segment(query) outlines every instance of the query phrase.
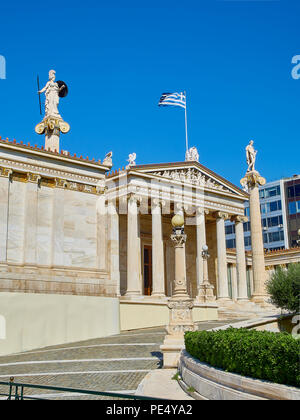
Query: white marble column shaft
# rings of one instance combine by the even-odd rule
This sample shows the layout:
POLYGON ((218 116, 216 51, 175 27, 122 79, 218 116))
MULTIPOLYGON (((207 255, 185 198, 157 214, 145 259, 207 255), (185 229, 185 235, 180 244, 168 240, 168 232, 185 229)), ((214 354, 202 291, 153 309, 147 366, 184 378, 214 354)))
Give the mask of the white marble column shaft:
POLYGON ((140 258, 141 260, 140 241, 139 221, 138 214, 138 198, 132 195, 128 201, 128 214, 127 216, 128 220, 127 243, 127 290, 125 296, 129 297, 142 296, 141 270, 141 265, 140 258))
POLYGON ((197 209, 196 218, 196 240, 197 244, 196 265, 197 284, 198 294, 199 292, 199 286, 203 283, 204 279, 204 260, 202 256, 202 254, 203 246, 206 245, 206 234, 205 219, 205 215, 206 213, 204 209, 197 209))
POLYGON ((117 207, 115 202, 109 200, 108 205, 108 215, 110 223, 109 228, 108 240, 110 253, 110 275, 111 281, 116 287, 117 296, 121 296, 120 289, 120 279, 119 256, 119 216, 117 207))
POLYGON ((237 287, 238 291, 237 300, 248 300, 247 287, 246 263, 245 255, 244 234, 243 223, 248 221, 247 217, 237 216, 235 219, 236 244, 236 253, 237 275, 237 287))
POLYGON ((228 217, 227 213, 219 212, 216 214, 217 218, 216 222, 217 232, 217 272, 218 276, 217 289, 217 298, 220 300, 229 300, 228 278, 227 273, 227 261, 226 248, 225 225, 225 221, 228 217))
POLYGON ((153 277, 152 284, 152 296, 159 297, 164 297, 165 295, 164 255, 163 231, 162 226, 161 201, 154 199, 152 205, 152 273, 153 277))

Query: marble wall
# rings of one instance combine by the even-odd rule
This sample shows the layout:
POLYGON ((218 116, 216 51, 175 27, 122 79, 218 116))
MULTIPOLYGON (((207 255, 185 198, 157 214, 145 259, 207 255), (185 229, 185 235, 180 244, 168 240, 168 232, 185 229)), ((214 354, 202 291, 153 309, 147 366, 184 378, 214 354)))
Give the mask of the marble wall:
POLYGON ((24 175, 17 178, 0 177, 0 291, 17 291, 90 295, 104 295, 115 296, 117 292, 117 284, 109 282, 109 269, 107 261, 107 224, 104 215, 99 215, 98 206, 99 195, 50 186, 40 185, 36 182, 29 182, 24 175))

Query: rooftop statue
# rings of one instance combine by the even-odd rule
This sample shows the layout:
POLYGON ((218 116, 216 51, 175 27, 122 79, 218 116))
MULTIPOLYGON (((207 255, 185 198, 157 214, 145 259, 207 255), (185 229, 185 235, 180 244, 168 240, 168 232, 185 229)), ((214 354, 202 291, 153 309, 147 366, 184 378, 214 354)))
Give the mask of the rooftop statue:
POLYGON ((57 83, 55 80, 55 76, 56 72, 53 70, 49 70, 49 80, 43 89, 37 92, 40 94, 45 92, 46 99, 45 104, 45 118, 52 117, 61 118, 58 109, 59 102, 59 98, 66 96, 67 92, 67 88, 65 84, 59 81, 57 83))
POLYGON ((254 142, 255 141, 251 140, 250 141, 246 148, 246 158, 248 166, 247 172, 250 172, 255 171, 255 165, 257 152, 254 148, 253 146, 254 142))
POLYGON ((135 163, 136 157, 136 153, 132 153, 131 155, 130 153, 127 161, 130 163, 126 166, 126 169, 129 169, 131 167, 136 166, 136 161, 135 163))
MULTIPOLYGON (((46 100, 45 103, 45 115, 43 119, 35 128, 36 133, 41 135, 45 133, 45 149, 55 152, 60 152, 60 147, 59 143, 60 133, 64 134, 70 132, 70 125, 63 120, 58 110, 59 99, 68 95, 68 86, 62 81, 55 81, 55 76, 56 72, 53 70, 49 70, 49 80, 41 90, 38 90, 38 95, 45 93, 46 100)), ((38 86, 39 84, 39 78, 38 80, 38 86)), ((40 108, 41 106, 41 100, 40 102, 40 108)))
POLYGON ((196 147, 190 147, 186 152, 185 161, 195 161, 199 162, 199 154, 196 147))

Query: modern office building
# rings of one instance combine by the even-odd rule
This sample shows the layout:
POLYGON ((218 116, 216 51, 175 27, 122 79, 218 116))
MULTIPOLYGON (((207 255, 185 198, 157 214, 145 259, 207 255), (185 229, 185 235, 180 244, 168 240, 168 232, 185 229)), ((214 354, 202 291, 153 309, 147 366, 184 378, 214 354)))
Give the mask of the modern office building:
MULTIPOLYGON (((297 246, 298 234, 298 229, 300 229, 300 175, 295 175, 290 178, 283 178, 279 180, 268 183, 260 188, 260 197, 264 247, 268 250, 275 250, 283 248, 289 248, 297 246)), ((227 220, 226 225, 226 242, 227 248, 236 248, 235 231, 235 224, 227 220)), ((245 204, 245 214, 249 219, 248 223, 244 223, 244 228, 245 250, 251 250, 250 222, 249 205, 248 200, 245 204)))

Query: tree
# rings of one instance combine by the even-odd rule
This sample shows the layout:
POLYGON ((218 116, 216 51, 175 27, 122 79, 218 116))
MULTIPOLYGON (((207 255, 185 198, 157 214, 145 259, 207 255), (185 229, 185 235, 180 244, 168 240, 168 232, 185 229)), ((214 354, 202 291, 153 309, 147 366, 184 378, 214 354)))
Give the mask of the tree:
POLYGON ((270 296, 272 304, 279 308, 287 310, 292 313, 299 312, 300 308, 300 263, 289 264, 287 270, 280 267, 276 270, 266 284, 266 289, 270 296))

